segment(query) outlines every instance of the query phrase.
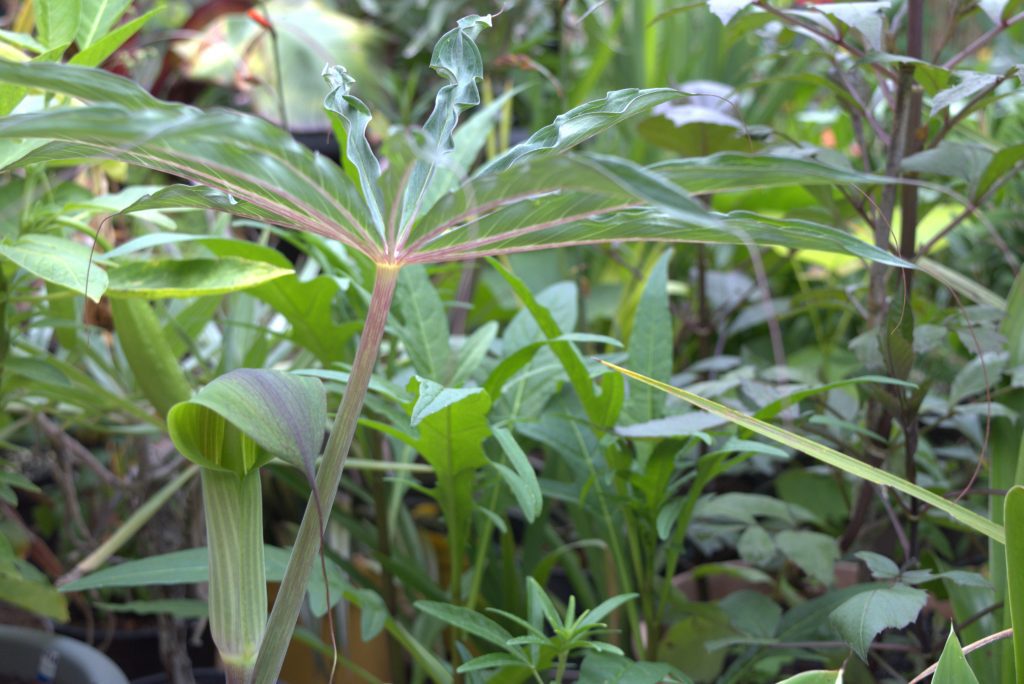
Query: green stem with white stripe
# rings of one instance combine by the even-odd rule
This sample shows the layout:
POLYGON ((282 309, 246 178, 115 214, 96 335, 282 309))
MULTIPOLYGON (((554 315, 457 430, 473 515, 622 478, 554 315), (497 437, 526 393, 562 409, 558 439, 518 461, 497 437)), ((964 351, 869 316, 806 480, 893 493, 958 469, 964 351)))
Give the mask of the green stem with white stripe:
POLYGON ((258 468, 243 476, 206 467, 202 471, 202 485, 209 553, 209 597, 211 634, 224 662, 228 684, 243 684, 251 678, 267 621, 267 596, 263 536, 261 483, 258 468))

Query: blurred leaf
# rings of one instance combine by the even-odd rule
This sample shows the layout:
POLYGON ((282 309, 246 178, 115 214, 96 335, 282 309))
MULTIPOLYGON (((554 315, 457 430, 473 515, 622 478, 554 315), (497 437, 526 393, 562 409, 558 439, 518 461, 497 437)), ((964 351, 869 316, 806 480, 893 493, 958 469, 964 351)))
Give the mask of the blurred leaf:
POLYGON ((784 680, 780 680, 777 684, 841 684, 843 672, 842 670, 831 671, 819 670, 809 671, 788 677, 784 680))
MULTIPOLYGON (((668 268, 672 255, 672 250, 666 250, 654 265, 642 292, 633 320, 628 348, 630 365, 639 372, 660 381, 667 381, 672 371, 673 322, 670 314, 667 290, 668 268)), ((634 385, 624 406, 624 412, 634 422, 650 421, 661 416, 665 401, 665 394, 651 387, 634 385)))
POLYGON ((960 79, 957 84, 936 94, 932 100, 931 116, 935 116, 939 112, 953 104, 971 97, 991 86, 999 80, 999 76, 975 71, 958 71, 954 74, 960 79))
POLYGON ((867 2, 846 2, 833 5, 823 3, 814 5, 815 9, 835 18, 860 32, 868 46, 873 50, 881 51, 885 16, 885 11, 889 9, 892 3, 888 0, 867 2))
POLYGON ((708 9, 719 18, 723 24, 728 24, 737 13, 747 6, 753 4, 754 0, 708 0, 708 9))
POLYGON ((150 615, 169 615, 177 619, 195 619, 207 617, 209 613, 206 601, 195 599, 159 599, 155 600, 139 600, 120 603, 112 603, 98 600, 94 605, 101 610, 109 612, 122 613, 128 613, 145 616, 150 615))
POLYGON ((1005 497, 1004 506, 1004 519, 1007 533, 1006 552, 1006 573, 1007 585, 1006 602, 1009 609, 1010 621, 1013 628, 1013 647, 1016 673, 1024 673, 1024 631, 1021 627, 1024 623, 1024 487, 1018 484, 1013 486, 1005 497))
POLYGON ((1005 538, 1002 527, 988 519, 933 492, 903 479, 886 471, 876 468, 804 437, 762 421, 723 405, 678 388, 654 381, 641 375, 607 362, 602 361, 606 366, 635 380, 649 384, 704 410, 727 419, 731 422, 777 442, 798 450, 814 458, 860 478, 895 489, 927 503, 943 511, 962 524, 993 539, 1002 544, 1005 538))
POLYGON ((68 622, 70 618, 68 610, 67 599, 48 583, 27 578, 14 569, 7 569, 0 566, 0 601, 6 602, 35 614, 50 618, 62 623, 68 622))
POLYGON ((111 29, 122 16, 131 4, 131 0, 81 0, 80 9, 80 19, 78 23, 76 43, 80 49, 80 53, 108 35, 111 29))
POLYGON ((100 266, 92 262, 93 256, 89 247, 80 243, 52 235, 28 234, 12 242, 0 242, 0 255, 33 274, 49 282, 85 295, 97 303, 108 288, 108 275, 100 266))
POLYGON ((887 557, 873 552, 865 551, 859 551, 855 555, 866 564, 873 577, 882 580, 895 579, 900 576, 900 568, 896 563, 887 557))
MULTIPOLYGON (((163 10, 164 6, 159 6, 128 22, 93 42, 82 43, 82 26, 79 27, 79 45, 88 45, 69 60, 70 64, 92 67, 99 66, 112 54, 130 39, 151 19, 163 10)), ((87 4, 101 4, 105 6, 109 6, 114 3, 110 0, 83 0, 83 13, 87 4)), ((117 4, 127 5, 130 0, 116 0, 117 4)))
POLYGON ((784 556, 811 577, 826 586, 832 586, 835 578, 835 563, 840 557, 838 542, 832 537, 818 532, 803 530, 784 530, 775 535, 775 544, 784 556))
POLYGON ((589 653, 583 658, 578 681, 582 684, 613 684, 617 683, 642 684, 659 684, 670 674, 688 684, 693 684, 691 680, 676 669, 666 663, 636 662, 626 657, 608 653, 595 653, 589 653))
POLYGON ((414 605, 416 610, 431 616, 507 650, 507 642, 513 638, 511 634, 495 621, 469 608, 432 601, 417 601, 414 605))
POLYGON ((499 470, 503 478, 510 488, 528 522, 534 522, 540 514, 543 508, 543 498, 536 474, 526 455, 513 436, 508 430, 501 428, 492 428, 492 433, 512 465, 512 469, 498 463, 494 464, 499 470))
POLYGON ((40 42, 49 48, 55 48, 59 46, 66 46, 72 42, 78 29, 80 17, 79 12, 80 0, 35 0, 33 6, 35 15, 37 34, 40 42))
POLYGON ((193 297, 227 293, 251 288, 275 279, 290 275, 293 271, 259 261, 254 261, 233 257, 225 257, 218 259, 166 259, 132 262, 110 270, 110 295, 117 297, 136 297, 152 299, 193 297))
POLYGON ((887 629, 903 627, 914 621, 925 604, 928 596, 926 592, 899 583, 889 587, 879 588, 863 592, 847 600, 830 614, 829 621, 838 634, 848 643, 862 660, 867 661, 867 653, 871 644, 879 633, 887 629))

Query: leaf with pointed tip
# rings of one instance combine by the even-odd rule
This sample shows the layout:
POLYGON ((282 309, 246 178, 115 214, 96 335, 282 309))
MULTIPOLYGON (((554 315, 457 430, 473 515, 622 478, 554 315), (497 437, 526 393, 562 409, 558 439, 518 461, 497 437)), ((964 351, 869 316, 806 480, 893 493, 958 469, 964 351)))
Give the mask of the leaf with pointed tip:
POLYGON ((825 185, 866 185, 896 183, 896 179, 826 164, 809 159, 774 155, 760 155, 729 152, 723 152, 709 156, 674 159, 654 164, 649 168, 691 193, 702 193, 732 191, 741 191, 798 185, 812 186, 825 185))
POLYGON ((358 190, 337 166, 294 141, 286 132, 256 117, 225 110, 205 112, 189 106, 158 102, 133 83, 98 70, 65 65, 0 63, 0 81, 24 83, 98 103, 83 107, 61 108, 7 118, 0 122, 1 138, 34 138, 54 141, 22 157, 18 163, 88 158, 116 159, 187 178, 260 208, 266 215, 257 217, 288 227, 334 238, 373 256, 382 252, 382 242, 363 227, 370 224, 368 210, 358 190))
POLYGON ((978 684, 978 679, 967 661, 952 626, 932 679, 932 684, 978 684))
POLYGON ((925 591, 897 583, 890 587, 882 587, 860 593, 847 600, 830 614, 829 621, 838 634, 848 643, 862 660, 866 661, 869 647, 880 632, 887 629, 901 628, 915 620, 927 601, 928 595, 925 591))
MULTIPOLYGON (((645 375, 661 381, 667 381, 672 371, 673 324, 670 314, 667 290, 668 276, 668 267, 672 254, 672 250, 666 250, 654 265, 643 289, 634 317, 628 347, 630 366, 645 375)), ((634 422, 650 421, 661 416, 665 401, 665 394, 650 387, 641 385, 633 387, 624 406, 624 413, 634 422)))
POLYGON ((543 507, 543 497, 535 472, 526 455, 513 436, 508 430, 501 428, 493 428, 492 433, 511 463, 512 468, 496 463, 503 478, 510 487, 527 521, 532 523, 540 514, 543 507))
POLYGON ((1005 531, 1001 526, 965 507, 954 503, 940 495, 879 468, 870 465, 802 436, 740 412, 734 409, 673 386, 653 380, 642 375, 602 360, 604 365, 628 377, 655 387, 703 410, 726 419, 738 426, 748 429, 773 441, 798 450, 818 460, 862 479, 895 489, 937 508, 965 526, 990 538, 1000 544, 1005 543, 1005 531))
POLYGON ((608 92, 604 98, 580 105, 556 117, 553 123, 539 130, 524 142, 513 147, 481 168, 476 175, 480 176, 504 170, 527 159, 532 160, 567 151, 583 142, 604 131, 648 112, 657 105, 684 96, 680 91, 669 88, 658 88, 642 90, 633 88, 608 92))
POLYGON ((122 16, 131 4, 131 0, 81 0, 80 13, 80 19, 78 23, 76 42, 80 50, 84 50, 103 39, 114 25, 122 16))
POLYGON ((151 19, 163 10, 164 6, 159 6, 106 34, 77 53, 68 62, 72 64, 93 67, 98 66, 140 30, 151 19))
POLYGON ((272 454, 302 468, 310 476, 315 457, 319 454, 326 424, 326 395, 322 383, 317 379, 268 370, 238 369, 218 378, 199 391, 191 400, 175 405, 168 415, 168 425, 173 441, 184 456, 205 467, 215 466, 242 475, 268 461, 272 454), (226 425, 218 427, 217 421, 224 421, 253 441, 264 453, 255 455, 255 460, 242 453, 241 462, 229 462, 236 455, 224 453, 224 460, 218 451, 233 447, 225 439, 226 425))
POLYGON ((475 43, 476 36, 484 29, 491 26, 491 15, 471 15, 460 19, 456 28, 444 34, 435 45, 430 64, 431 68, 449 82, 437 91, 434 108, 423 127, 429 148, 424 159, 418 159, 414 164, 403 194, 398 229, 399 238, 411 225, 416 216, 427 210, 424 200, 435 169, 443 157, 448 155, 454 147, 453 136, 461 112, 480 103, 477 82, 483 78, 483 66, 481 54, 475 43))
POLYGON ((324 107, 338 118, 334 123, 344 132, 343 144, 346 159, 351 163, 349 174, 359 185, 372 217, 374 226, 382 240, 385 235, 385 207, 379 184, 381 171, 379 162, 366 138, 366 130, 372 118, 369 108, 358 98, 350 94, 350 87, 356 81, 341 66, 325 67, 321 74, 331 88, 324 100, 324 107))
POLYGON ((235 257, 224 257, 216 259, 159 259, 133 262, 111 269, 109 273, 109 295, 120 297, 137 297, 151 299, 194 297, 228 293, 252 288, 293 273, 291 269, 281 268, 262 261, 256 261, 235 257))

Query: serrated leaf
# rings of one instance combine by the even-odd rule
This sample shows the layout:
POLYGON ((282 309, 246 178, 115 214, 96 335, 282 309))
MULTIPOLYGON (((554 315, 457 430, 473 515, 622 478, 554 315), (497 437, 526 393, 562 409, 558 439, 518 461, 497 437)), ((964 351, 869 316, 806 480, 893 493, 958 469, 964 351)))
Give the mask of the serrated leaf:
POLYGON ((853 649, 861 659, 866 661, 868 649, 878 634, 887 629, 896 629, 901 628, 914 621, 927 601, 927 592, 900 584, 896 584, 890 587, 878 588, 863 592, 847 600, 830 614, 829 622, 836 631, 853 649))
POLYGON ((970 71, 958 71, 954 73, 959 79, 958 83, 937 93, 932 100, 931 116, 935 116, 939 112, 952 104, 969 98, 986 89, 998 81, 999 76, 982 72, 970 71))
POLYGON ((29 234, 18 238, 15 242, 0 243, 0 255, 33 274, 49 282, 85 295, 97 303, 108 288, 108 275, 100 266, 93 262, 90 248, 85 245, 52 235, 29 234))
POLYGON ((120 297, 137 297, 149 299, 178 298, 216 295, 248 289, 293 274, 292 270, 259 261, 253 261, 236 257, 224 257, 217 259, 159 259, 134 262, 111 269, 109 276, 109 295, 120 297))

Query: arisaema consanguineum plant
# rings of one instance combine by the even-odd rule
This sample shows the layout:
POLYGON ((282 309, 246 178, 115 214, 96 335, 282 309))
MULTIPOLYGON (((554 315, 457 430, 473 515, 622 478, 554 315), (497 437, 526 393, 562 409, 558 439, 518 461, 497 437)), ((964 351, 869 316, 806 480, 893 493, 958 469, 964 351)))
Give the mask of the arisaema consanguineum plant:
MULTIPOLYGON (((445 82, 436 95, 434 109, 421 128, 391 141, 388 169, 384 172, 365 135, 371 116, 369 108, 351 93, 352 80, 340 66, 323 71, 329 88, 325 103, 344 153, 343 167, 299 145, 288 133, 256 117, 229 110, 205 111, 191 106, 160 101, 132 81, 100 70, 50 63, 0 63, 0 81, 55 94, 64 104, 0 120, 0 137, 12 142, 3 156, 10 168, 68 160, 115 159, 183 178, 195 183, 169 186, 135 203, 127 212, 158 208, 211 209, 336 240, 372 260, 376 268, 370 303, 345 392, 327 442, 285 576, 264 632, 255 636, 259 650, 243 668, 245 681, 275 682, 297 618, 320 541, 320 512, 328 509, 337 491, 381 343, 400 269, 411 264, 432 264, 573 245, 641 241, 778 246, 839 252, 898 267, 907 263, 838 229, 811 222, 737 212, 712 213, 684 189, 745 187, 754 177, 763 188, 766 158, 739 154, 666 162, 648 168, 621 158, 573 152, 582 142, 683 95, 673 88, 619 90, 568 111, 525 141, 470 173, 465 155, 455 154, 455 130, 462 112, 479 104, 483 62, 474 38, 492 22, 490 16, 469 16, 438 40, 430 64, 445 82)), ((879 178, 805 161, 779 159, 779 182, 824 185, 882 182, 879 178)), ((616 414, 599 406, 622 401, 622 378, 613 373, 603 378, 600 392, 589 397, 590 417, 602 429, 601 417, 616 414)), ((258 463, 237 474, 244 480, 258 463)))

